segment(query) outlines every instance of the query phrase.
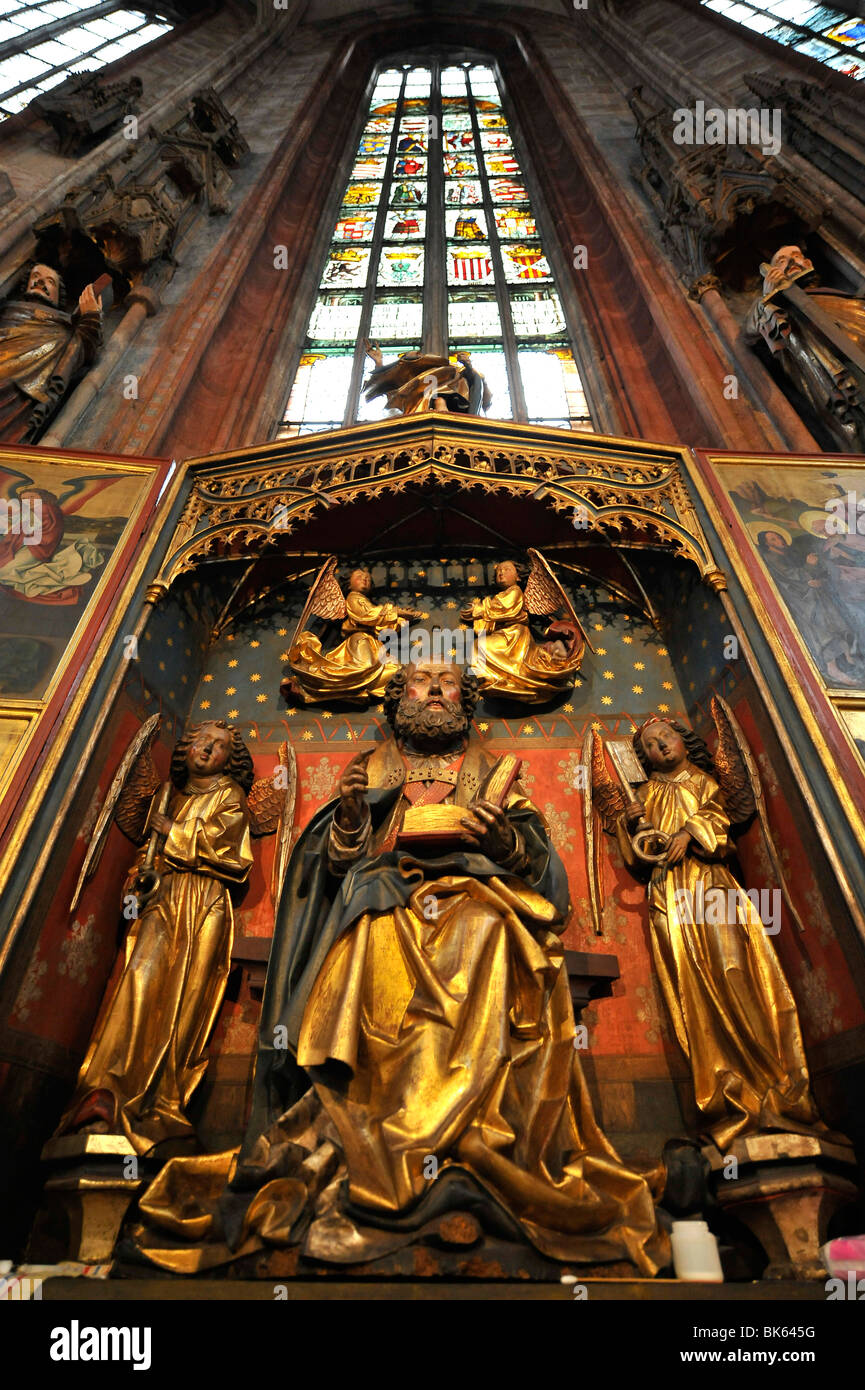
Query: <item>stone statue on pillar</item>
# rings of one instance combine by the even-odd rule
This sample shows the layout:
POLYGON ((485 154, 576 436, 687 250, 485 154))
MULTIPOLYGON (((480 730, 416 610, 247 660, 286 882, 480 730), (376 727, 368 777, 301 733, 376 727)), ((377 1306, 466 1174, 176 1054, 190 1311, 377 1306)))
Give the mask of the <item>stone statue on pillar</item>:
POLYGON ((51 265, 36 263, 26 271, 19 289, 0 306, 0 443, 32 443, 45 423, 52 417, 74 380, 96 360, 102 341, 101 299, 89 283, 80 294, 76 310, 70 313, 65 307, 63 279, 51 265))
POLYGON ((820 285, 813 263, 798 246, 779 247, 769 262, 761 265, 763 280, 762 293, 753 305, 746 326, 746 335, 753 343, 763 339, 782 368, 842 450, 860 453, 865 451, 865 298, 820 285))

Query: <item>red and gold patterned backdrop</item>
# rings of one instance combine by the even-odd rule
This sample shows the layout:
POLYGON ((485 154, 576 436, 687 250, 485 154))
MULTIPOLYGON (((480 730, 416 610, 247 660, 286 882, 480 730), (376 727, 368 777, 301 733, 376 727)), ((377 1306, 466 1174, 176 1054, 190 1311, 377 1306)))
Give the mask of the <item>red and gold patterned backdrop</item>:
MULTIPOLYGON (((604 841, 606 899, 602 937, 593 933, 588 904, 582 796, 576 774, 587 729, 624 736, 652 710, 689 719, 707 734, 709 698, 718 691, 733 704, 759 762, 771 821, 794 896, 806 926, 807 959, 786 914, 774 942, 797 999, 809 1048, 828 1047, 865 1021, 834 925, 839 913, 833 883, 816 855, 800 790, 791 778, 743 661, 724 658, 728 621, 719 600, 684 562, 645 555, 635 563, 656 621, 605 581, 560 571, 593 644, 573 691, 549 709, 480 702, 475 715, 474 734, 492 752, 517 751, 524 760, 523 785, 543 814, 569 875, 572 910, 565 937, 567 948, 616 954, 621 972, 611 997, 595 1002, 583 1015, 589 1031, 586 1068, 604 1124, 623 1149, 651 1154, 669 1136, 693 1126, 686 1067, 673 1039, 655 981, 647 942, 645 890, 627 873, 611 840, 604 841)), ((264 600, 223 623, 219 639, 208 640, 224 591, 212 580, 183 580, 153 615, 141 644, 141 660, 130 667, 96 790, 71 846, 49 914, 15 999, 10 1024, 21 1033, 49 1042, 67 1057, 70 1078, 87 1042, 122 933, 119 892, 133 850, 117 828, 111 830, 102 865, 71 919, 67 909, 96 814, 124 749, 143 719, 158 709, 164 715, 156 762, 165 773, 171 742, 187 718, 226 717, 241 726, 260 776, 273 772, 281 740, 289 739, 296 753, 298 777, 295 835, 335 792, 340 771, 355 752, 388 736, 383 708, 286 708, 278 693, 287 648, 306 594, 306 585, 276 585, 264 600)), ((198 1103, 198 1124, 207 1143, 235 1143, 242 1128, 256 1045, 258 1003, 237 971, 212 1040, 210 1069, 198 1103)), ((491 586, 491 559, 451 558, 430 573, 398 556, 373 568, 377 584, 397 601, 429 610, 429 625, 456 627, 464 599, 491 586)), ((236 912, 236 943, 272 935, 274 914, 268 888, 273 840, 256 841, 256 866, 236 912)), ((752 827, 738 845, 743 881, 749 889, 775 886, 758 828, 752 827)))

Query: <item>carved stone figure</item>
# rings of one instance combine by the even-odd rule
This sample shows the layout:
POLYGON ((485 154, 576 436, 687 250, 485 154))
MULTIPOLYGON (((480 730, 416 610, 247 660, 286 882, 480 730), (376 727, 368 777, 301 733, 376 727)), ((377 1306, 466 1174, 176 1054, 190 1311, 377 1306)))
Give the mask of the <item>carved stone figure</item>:
POLYGON ((33 442, 42 426, 51 418, 73 381, 95 360, 102 342, 101 302, 89 284, 81 293, 76 310, 70 314, 63 306, 64 289, 61 275, 52 266, 37 263, 28 269, 19 291, 0 306, 0 443, 33 442))
POLYGON ((786 373, 843 450, 865 452, 865 298, 820 286, 813 264, 798 246, 783 246, 760 268, 764 277, 762 294, 753 305, 745 330, 753 342, 762 338, 786 373))
POLYGON ((592 1264, 626 1260, 649 1276, 668 1258, 646 1181, 622 1162, 596 1124, 574 1041, 574 1021, 560 939, 568 909, 567 878, 541 818, 515 782, 520 761, 508 755, 494 763, 468 735, 477 692, 475 677, 451 665, 430 663, 404 668, 387 688, 387 713, 395 736, 348 764, 337 797, 314 817, 297 845, 279 909, 264 998, 252 1116, 242 1152, 170 1161, 141 1200, 148 1229, 138 1231, 139 1248, 164 1269, 200 1269, 265 1246, 298 1245, 305 1256, 346 1265, 388 1254, 437 1232, 444 1214, 513 1241, 526 1241, 551 1258, 592 1264))
MULTIPOLYGON (((170 778, 156 800, 160 783, 151 759, 149 736, 134 757, 125 759, 92 837, 98 852, 112 814, 126 834, 139 843, 149 836, 124 889, 125 916, 133 910, 120 970, 102 1005, 72 1098, 57 1133, 89 1131, 122 1134, 141 1155, 162 1143, 195 1140, 186 1109, 207 1065, 206 1043, 222 1002, 230 966, 233 930, 232 892, 245 882, 253 862, 250 834, 276 830, 285 798, 270 781, 254 779, 252 759, 237 728, 219 719, 190 727, 173 749, 170 778)), ((94 867, 91 855, 82 872, 81 885, 94 867)))
POLYGON ((499 593, 492 597, 476 599, 460 613, 465 622, 472 622, 476 633, 481 634, 480 654, 473 664, 483 691, 523 702, 539 703, 572 686, 583 657, 586 638, 570 601, 542 555, 531 549, 532 568, 523 590, 516 565, 508 560, 495 567, 499 593), (564 615, 549 624, 543 641, 536 641, 531 632, 530 617, 564 615))
POLYGON ((368 402, 384 394, 388 409, 406 414, 430 411, 478 414, 488 409, 492 401, 492 395, 482 374, 473 366, 469 352, 458 352, 456 365, 446 357, 414 351, 403 353, 395 361, 385 365, 381 351, 377 345, 365 340, 366 353, 376 365, 365 384, 365 395, 368 402))

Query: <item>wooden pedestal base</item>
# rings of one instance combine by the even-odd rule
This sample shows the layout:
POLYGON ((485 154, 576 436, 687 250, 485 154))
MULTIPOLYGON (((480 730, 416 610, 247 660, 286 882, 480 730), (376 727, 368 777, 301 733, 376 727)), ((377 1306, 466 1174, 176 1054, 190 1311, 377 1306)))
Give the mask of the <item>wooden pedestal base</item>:
POLYGON ((762 1277, 767 1280, 826 1279, 828 1274, 820 1259, 820 1247, 826 1240, 829 1220, 838 1209, 857 1198, 852 1146, 808 1136, 771 1133, 735 1141, 724 1155, 711 1143, 704 1150, 712 1168, 712 1189, 722 1210, 742 1221, 761 1244, 770 1261, 762 1277))
POLYGON ((43 1161, 51 1165, 52 1172, 45 1185, 43 1201, 31 1238, 28 1256, 30 1260, 69 1260, 84 1263, 110 1262, 121 1226, 131 1203, 145 1183, 144 1177, 139 1175, 140 1161, 123 1136, 82 1134, 66 1136, 47 1142, 42 1153, 43 1161))

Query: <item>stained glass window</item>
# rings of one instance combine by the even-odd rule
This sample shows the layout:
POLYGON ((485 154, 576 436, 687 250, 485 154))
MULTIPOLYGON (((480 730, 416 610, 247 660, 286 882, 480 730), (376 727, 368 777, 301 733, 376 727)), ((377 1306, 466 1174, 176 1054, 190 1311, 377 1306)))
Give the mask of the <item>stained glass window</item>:
POLYGON ((379 345, 386 363, 410 349, 451 355, 467 350, 493 394, 489 417, 591 431, 593 427, 560 298, 512 126, 505 113, 494 70, 478 62, 432 63, 425 65, 400 64, 379 74, 335 222, 281 436, 327 430, 389 414, 381 399, 366 403, 361 386, 372 366, 361 345, 366 337, 379 345))
POLYGON ((0 0, 0 120, 20 111, 39 95, 46 92, 75 73, 98 69, 169 31, 173 27, 168 21, 118 7, 107 14, 91 0, 49 0, 42 4, 22 4, 17 0, 0 0))
POLYGON ((852 17, 835 8, 811 3, 807 0, 763 0, 759 5, 731 0, 700 0, 709 8, 744 26, 797 51, 815 58, 840 72, 859 80, 865 79, 865 19, 852 17))

